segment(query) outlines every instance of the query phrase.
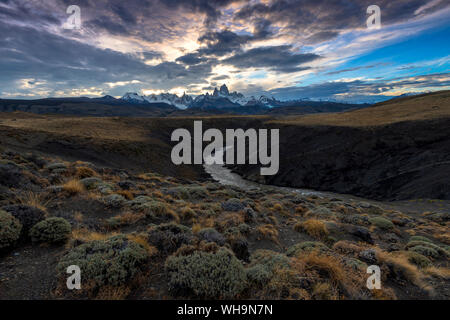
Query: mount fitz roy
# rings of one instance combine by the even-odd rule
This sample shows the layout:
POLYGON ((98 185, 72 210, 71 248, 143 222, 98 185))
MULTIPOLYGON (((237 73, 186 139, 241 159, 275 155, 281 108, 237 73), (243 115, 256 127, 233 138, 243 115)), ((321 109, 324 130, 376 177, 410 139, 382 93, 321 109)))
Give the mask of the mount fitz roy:
POLYGON ((217 109, 232 108, 236 108, 246 106, 268 108, 279 106, 282 103, 274 98, 270 98, 266 96, 262 96, 258 99, 252 96, 248 98, 241 93, 235 91, 230 93, 226 85, 224 84, 219 89, 215 88, 212 94, 207 93, 194 97, 184 94, 180 97, 175 94, 166 93, 146 95, 142 96, 132 92, 127 93, 119 100, 123 100, 129 103, 138 104, 165 103, 181 109, 195 108, 200 109, 206 109, 213 108, 217 109))

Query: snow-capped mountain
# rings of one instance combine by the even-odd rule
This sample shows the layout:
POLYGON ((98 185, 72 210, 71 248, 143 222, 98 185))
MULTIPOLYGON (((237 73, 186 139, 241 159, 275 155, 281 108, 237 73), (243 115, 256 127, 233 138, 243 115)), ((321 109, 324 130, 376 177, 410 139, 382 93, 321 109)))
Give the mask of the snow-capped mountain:
POLYGON ((175 94, 166 93, 146 95, 140 95, 136 93, 128 92, 120 99, 133 104, 164 103, 174 106, 180 109, 195 108, 205 109, 206 108, 222 109, 227 108, 236 108, 245 106, 269 108, 280 105, 280 102, 275 99, 264 96, 257 98, 253 96, 249 97, 245 97, 242 93, 235 92, 230 92, 225 84, 219 88, 215 88, 211 95, 208 93, 199 95, 194 98, 186 94, 180 97, 175 94))

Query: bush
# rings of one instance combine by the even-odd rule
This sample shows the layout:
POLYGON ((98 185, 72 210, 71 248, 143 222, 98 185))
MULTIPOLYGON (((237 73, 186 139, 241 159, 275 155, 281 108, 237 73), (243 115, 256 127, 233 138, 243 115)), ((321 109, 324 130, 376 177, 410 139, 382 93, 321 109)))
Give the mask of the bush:
POLYGON ((385 230, 389 230, 394 228, 394 224, 389 220, 382 217, 374 217, 369 219, 370 223, 381 229, 385 230))
POLYGON ((157 247, 159 251, 163 254, 169 254, 174 252, 184 244, 191 244, 194 238, 191 229, 185 226, 173 223, 169 223, 167 224, 163 224, 156 226, 149 232, 148 237, 148 242, 157 247))
POLYGON ((226 201, 221 204, 223 210, 228 211, 235 212, 243 210, 245 207, 245 206, 240 200, 235 198, 232 198, 226 201))
POLYGON ((103 197, 103 201, 107 207, 118 208, 122 206, 126 201, 126 200, 122 195, 116 194, 110 194, 110 195, 103 197))
POLYGON ((429 239, 423 236, 412 236, 409 240, 410 242, 415 241, 422 241, 431 243, 433 242, 429 239))
POLYGON ((430 259, 429 259, 425 256, 417 252, 411 251, 407 251, 406 253, 409 262, 419 267, 420 268, 425 268, 432 265, 430 264, 432 264, 430 259))
POLYGON ((439 256, 439 252, 434 249, 433 248, 420 245, 410 248, 409 251, 411 251, 420 254, 424 256, 435 258, 438 258, 439 256))
POLYGON ((250 266, 263 265, 268 271, 272 273, 274 271, 278 269, 285 269, 289 268, 290 264, 290 259, 286 255, 276 252, 269 250, 259 249, 252 254, 250 258, 250 266))
POLYGON ((448 255, 448 252, 444 249, 440 247, 439 246, 427 241, 423 241, 415 240, 416 241, 411 241, 406 245, 406 249, 411 250, 415 247, 423 247, 433 249, 433 252, 428 250, 426 251, 422 248, 421 248, 417 250, 412 250, 423 254, 420 251, 426 252, 430 255, 427 255, 433 257, 434 253, 434 251, 439 255, 437 256, 441 255, 445 257, 448 255))
POLYGON ((249 282, 253 283, 257 285, 262 285, 266 283, 272 278, 273 274, 273 273, 268 270, 268 268, 263 265, 259 264, 257 264, 247 269, 246 271, 249 282))
POLYGON ((87 177, 89 178, 85 178, 79 181, 81 182, 79 183, 83 184, 86 189, 90 190, 95 188, 100 184, 102 183, 102 180, 98 178, 94 177, 87 177))
POLYGON ((206 188, 201 186, 179 186, 181 187, 177 187, 169 188, 166 193, 178 199, 198 199, 205 198, 208 194, 208 192, 206 188))
POLYGON ((66 241, 69 237, 71 233, 71 226, 69 222, 65 219, 56 217, 52 217, 44 220, 38 223, 30 229, 30 235, 33 242, 42 242, 57 243, 66 241))
POLYGON ((166 262, 166 269, 169 279, 169 290, 175 295, 187 295, 191 293, 202 298, 221 298, 230 299, 235 297, 245 289, 246 285, 246 274, 242 265, 231 252, 222 248, 216 253, 196 252, 188 256, 178 256, 169 257, 166 262))
POLYGON ((11 246, 15 244, 15 242, 19 239, 22 227, 22 226, 18 219, 14 218, 11 214, 4 211, 0 209, 0 250, 11 246))
POLYGON ((308 253, 312 251, 316 251, 324 252, 329 250, 327 246, 320 242, 312 241, 305 241, 296 244, 288 248, 286 252, 287 257, 288 256, 296 256, 302 253, 308 253))
POLYGON ((8 212, 17 219, 19 220, 22 225, 22 235, 28 235, 29 230, 37 223, 45 219, 45 212, 35 207, 26 205, 10 205, 2 208, 3 210, 8 212))
POLYGON ((218 244, 219 246, 223 246, 225 244, 225 240, 224 236, 213 228, 207 228, 203 229, 198 232, 198 237, 199 235, 200 239, 205 240, 209 242, 214 242, 218 244))
POLYGON ((80 267, 83 281, 92 283, 95 288, 106 285, 115 286, 119 286, 125 284, 137 275, 141 271, 147 260, 148 254, 143 246, 127 239, 124 235, 118 235, 105 240, 96 240, 81 245, 73 249, 62 258, 57 266, 57 270, 62 277, 66 278, 66 268, 71 265, 76 265, 80 267))

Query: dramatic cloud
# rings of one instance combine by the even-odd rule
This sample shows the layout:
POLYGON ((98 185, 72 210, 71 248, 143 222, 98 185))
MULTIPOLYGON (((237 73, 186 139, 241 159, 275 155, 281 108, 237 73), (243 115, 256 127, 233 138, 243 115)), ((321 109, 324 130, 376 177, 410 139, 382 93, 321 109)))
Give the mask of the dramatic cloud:
POLYGON ((260 47, 248 50, 246 52, 238 53, 231 57, 221 61, 223 63, 232 65, 238 68, 268 68, 274 71, 290 73, 291 72, 296 72, 305 70, 309 67, 303 67, 299 65, 319 59, 319 55, 308 53, 309 54, 292 53, 292 46, 283 45, 285 46, 260 47))
POLYGON ((437 30, 449 23, 450 3, 444 0, 381 0, 376 3, 381 9, 382 28, 373 32, 366 29, 367 7, 375 3, 370 0, 102 0, 10 0, 2 0, 0 7, 0 97, 36 97, 70 95, 97 95, 108 94, 119 96, 128 91, 153 91, 170 90, 197 94, 224 81, 231 89, 247 93, 258 92, 276 92, 280 98, 295 98, 295 95, 316 97, 383 96, 409 90, 434 90, 448 87, 448 81, 436 75, 448 71, 449 60, 441 60, 448 54, 448 50, 439 50, 447 41, 434 41, 425 54, 414 56, 416 50, 410 51, 398 48, 390 53, 394 61, 377 56, 365 59, 360 57, 373 53, 377 49, 419 36, 426 30, 437 30), (68 17, 67 6, 77 4, 81 9, 81 30, 67 30, 62 27, 68 17), (350 76, 357 80, 337 78, 343 76, 350 76))

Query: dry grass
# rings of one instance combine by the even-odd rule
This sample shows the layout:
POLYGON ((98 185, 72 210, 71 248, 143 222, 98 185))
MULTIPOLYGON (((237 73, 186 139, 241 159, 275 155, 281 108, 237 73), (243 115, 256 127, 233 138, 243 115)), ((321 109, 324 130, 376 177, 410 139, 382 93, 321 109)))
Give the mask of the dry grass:
POLYGON ((118 221, 120 225, 131 225, 145 218, 145 214, 141 213, 137 213, 129 211, 115 217, 118 221))
POLYGON ((224 214, 219 216, 215 221, 215 227, 219 232, 223 231, 232 227, 235 227, 245 222, 245 220, 242 214, 240 213, 226 213, 224 214))
POLYGON ((95 297, 95 300, 123 300, 127 298, 131 291, 131 289, 127 286, 114 287, 112 286, 107 286, 105 287, 101 287, 95 297))
POLYGON ((264 224, 266 225, 261 225, 256 228, 256 230, 258 234, 258 238, 261 239, 267 239, 272 241, 275 243, 279 244, 278 237, 279 233, 275 226, 274 226, 270 224, 264 224))
POLYGON ((446 267, 430 267, 423 270, 424 273, 432 276, 448 280, 449 278, 450 280, 450 268, 446 267))
POLYGON ((77 240, 79 240, 83 242, 87 242, 97 240, 105 240, 113 236, 118 235, 118 233, 117 232, 109 233, 100 233, 91 231, 85 228, 81 228, 77 229, 73 229, 72 232, 72 239, 77 240))
POLYGON ((418 287, 426 291, 433 291, 424 281, 424 277, 416 266, 412 264, 408 261, 408 257, 404 255, 397 255, 381 251, 377 251, 377 257, 379 261, 388 266, 394 277, 400 277, 407 280, 418 287))
POLYGON ((312 237, 317 239, 321 239, 328 235, 328 231, 325 224, 322 221, 314 219, 309 219, 309 220, 295 224, 294 226, 294 230, 298 232, 300 232, 304 231, 305 232, 312 237))
POLYGON ((134 199, 134 195, 128 190, 118 190, 120 191, 116 191, 115 193, 121 195, 128 200, 132 200, 134 199))
POLYGON ((342 254, 356 256, 365 248, 359 246, 356 244, 350 241, 344 240, 343 240, 336 242, 333 246, 333 250, 342 254))
POLYGON ((75 221, 76 221, 80 223, 84 220, 84 215, 80 212, 78 211, 74 213, 74 217, 75 221))
POLYGON ((277 120, 267 121, 271 123, 293 125, 308 125, 306 126, 321 125, 358 127, 377 126, 406 121, 436 119, 450 117, 450 91, 443 91, 427 95, 394 100, 381 103, 374 106, 357 110, 338 113, 332 113, 314 114, 302 116, 290 116, 277 120))
POLYGON ((50 201, 51 200, 45 199, 45 194, 40 194, 36 193, 29 191, 31 192, 26 192, 18 198, 18 202, 23 205, 27 205, 35 207, 45 212, 47 212, 47 206, 50 201))
POLYGON ((302 215, 308 211, 309 209, 307 207, 300 205, 299 205, 295 207, 295 212, 298 214, 302 215))
POLYGON ((150 257, 154 256, 158 253, 158 249, 148 243, 146 238, 142 235, 130 234, 128 235, 127 236, 128 240, 132 241, 143 246, 146 250, 150 257))
POLYGON ((82 193, 85 191, 85 187, 84 186, 80 181, 76 179, 71 179, 73 180, 70 180, 63 185, 63 190, 67 192, 71 195, 74 195, 82 193))
POLYGON ((96 172, 92 169, 88 167, 82 166, 78 167, 77 166, 75 176, 80 179, 91 177, 98 176, 96 172))

